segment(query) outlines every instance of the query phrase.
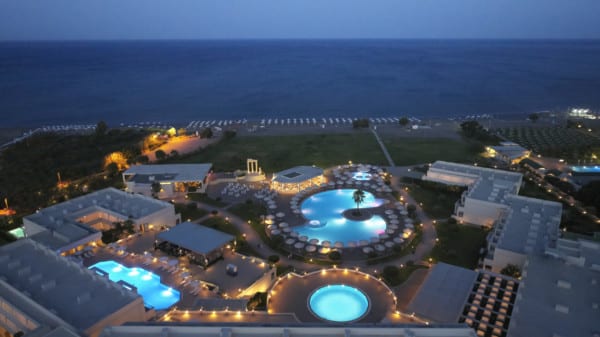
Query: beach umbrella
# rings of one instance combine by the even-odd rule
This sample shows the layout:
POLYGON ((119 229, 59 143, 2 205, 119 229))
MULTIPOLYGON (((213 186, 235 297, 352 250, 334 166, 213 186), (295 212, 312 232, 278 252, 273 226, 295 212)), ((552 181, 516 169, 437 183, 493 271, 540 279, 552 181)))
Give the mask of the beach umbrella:
POLYGON ((278 207, 274 204, 270 204, 269 207, 269 209, 275 209, 278 207))
POLYGON ((281 230, 275 229, 271 231, 271 234, 274 235, 278 235, 282 232, 279 231, 281 230))
POLYGON ((297 242, 294 244, 294 248, 299 249, 300 249, 304 248, 305 244, 302 242, 297 242))
POLYGON ((302 212, 300 210, 296 208, 297 209, 293 209, 293 213, 295 214, 299 214, 302 212))
POLYGON ((334 247, 337 248, 343 248, 344 246, 343 242, 337 241, 336 243, 335 241, 334 247))
POLYGON ((168 261, 168 257, 164 256, 164 257, 159 258, 159 261, 163 263, 167 263, 168 261))
POLYGON ((309 246, 306 246, 305 250, 308 252, 315 252, 316 250, 316 246, 312 245, 307 245, 309 246))
POLYGON ((371 237, 370 241, 372 242, 370 243, 375 243, 379 242, 379 237, 371 237))
POLYGON ((287 245, 291 245, 295 243, 297 241, 293 238, 289 238, 285 240, 285 242, 287 245))
POLYGON ((349 241, 348 243, 347 241, 347 246, 351 248, 353 248, 357 246, 357 245, 356 241, 349 241))
POLYGON ((298 237, 299 234, 297 233, 299 232, 293 231, 289 234, 291 238, 292 237, 298 237))
POLYGON ((385 213, 386 214, 390 215, 393 214, 393 210, 386 210, 385 213))
POLYGON ((408 224, 405 224, 405 227, 410 229, 414 229, 414 225, 410 223, 406 223, 408 224))
POLYGON ((306 242, 308 239, 308 237, 304 235, 300 236, 299 236, 298 240, 302 242, 306 242))
POLYGON ((398 216, 394 214, 391 214, 387 216, 391 219, 398 219, 398 216))
POLYGON ((373 248, 366 246, 368 247, 363 247, 362 249, 363 253, 367 254, 373 251, 373 248))
POLYGON ((394 242, 390 241, 386 241, 385 243, 384 241, 384 246, 388 248, 392 248, 394 246, 394 242))
POLYGON ((409 218, 408 218, 404 220, 405 224, 413 224, 413 220, 409 218))
POLYGON ((394 228, 394 226, 397 230, 398 226, 397 225, 399 224, 399 220, 397 219, 393 219, 389 221, 391 222, 390 223, 389 227, 394 228))
POLYGON ((276 217, 274 215, 270 214, 266 216, 266 219, 271 220, 272 220, 276 217))
POLYGON ((392 240, 396 243, 403 243, 404 241, 405 240, 400 237, 397 237, 392 240))
POLYGON ((389 236, 388 234, 380 234, 379 237, 380 239, 384 240, 390 237, 389 236))
POLYGON ((314 245, 318 244, 319 240, 320 239, 312 238, 314 239, 310 239, 308 242, 313 245, 314 245))
POLYGON ((383 245, 379 244, 378 244, 374 246, 375 250, 380 251, 380 252, 385 250, 385 247, 383 245))
POLYGON ((279 225, 280 228, 284 228, 289 227, 289 224, 285 222, 281 222, 279 225))
POLYGON ((292 232, 292 229, 288 227, 284 228, 281 230, 285 233, 289 233, 292 232))
POLYGON ((331 247, 331 242, 327 240, 323 241, 322 240, 321 244, 323 247, 327 247, 327 248, 331 247))
POLYGON ((389 234, 393 234, 394 233, 394 229, 388 228, 387 230, 386 228, 386 233, 389 234))
POLYGON ((401 210, 400 213, 402 215, 408 215, 408 212, 405 210, 401 210))
POLYGON ((275 217, 282 218, 286 215, 282 212, 279 212, 275 215, 277 216, 275 217))
POLYGON ((173 259, 169 261, 168 264, 170 266, 176 266, 179 262, 178 260, 174 259, 173 259))
POLYGON ((369 241, 367 240, 360 240, 359 242, 359 246, 365 246, 369 244, 369 241))

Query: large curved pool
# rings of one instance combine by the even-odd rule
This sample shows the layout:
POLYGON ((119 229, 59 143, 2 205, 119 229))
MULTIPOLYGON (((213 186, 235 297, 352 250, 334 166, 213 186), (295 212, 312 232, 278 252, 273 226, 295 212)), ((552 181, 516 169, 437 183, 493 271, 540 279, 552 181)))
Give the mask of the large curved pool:
POLYGON ((318 317, 329 321, 340 322, 348 322, 357 320, 366 314, 369 308, 369 301, 367 297, 363 292, 356 288, 339 284, 337 285, 328 285, 318 289, 311 294, 308 300, 309 310, 318 317))
MULTIPOLYGON (((361 221, 349 220, 342 215, 345 210, 356 208, 353 198, 354 189, 338 189, 318 193, 304 200, 301 206, 301 212, 307 220, 307 224, 293 228, 295 231, 302 235, 322 241, 330 241, 332 245, 337 241, 341 241, 346 245, 351 241, 369 240, 385 232, 386 226, 385 220, 381 216, 375 215, 369 219, 361 221)), ((383 199, 376 199, 373 194, 365 191, 365 199, 360 207, 364 208, 377 207, 383 204, 383 199)))

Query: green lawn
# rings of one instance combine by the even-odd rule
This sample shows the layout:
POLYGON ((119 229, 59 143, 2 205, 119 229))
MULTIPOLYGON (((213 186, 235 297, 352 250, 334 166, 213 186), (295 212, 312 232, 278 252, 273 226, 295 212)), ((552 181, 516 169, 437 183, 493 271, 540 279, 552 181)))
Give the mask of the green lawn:
POLYGON ((181 214, 182 221, 187 221, 188 219, 191 221, 195 220, 204 216, 208 214, 208 212, 203 210, 193 206, 195 206, 195 204, 194 203, 192 207, 188 204, 175 204, 175 212, 181 214))
POLYGON ((402 166, 433 162, 437 160, 460 162, 472 162, 477 159, 480 148, 462 140, 442 138, 413 138, 389 137, 383 139, 385 145, 396 165, 402 166))
POLYGON ((187 196, 189 200, 197 201, 206 204, 211 205, 217 207, 223 207, 227 205, 228 204, 222 201, 213 199, 206 194, 202 193, 188 193, 187 196))
POLYGON ((556 197, 546 192, 543 188, 538 186, 534 183, 524 179, 523 184, 519 190, 519 195, 522 196, 540 199, 552 201, 559 201, 556 197))
POLYGON ((361 162, 380 165, 386 165, 386 160, 372 133, 357 132, 344 134, 293 135, 285 136, 243 136, 219 142, 188 156, 171 159, 170 162, 209 162, 213 163, 215 171, 233 171, 237 169, 245 169, 247 158, 257 159, 261 168, 266 172, 274 172, 298 165, 316 165, 323 168, 346 163, 350 160, 354 162, 361 162))
POLYGON ((202 225, 213 228, 220 231, 236 236, 236 251, 244 255, 262 257, 246 240, 242 234, 235 225, 230 222, 221 216, 212 216, 205 220, 201 222, 202 225))
POLYGON ((455 203, 459 198, 460 200, 461 192, 453 192, 431 189, 417 185, 413 185, 409 187, 409 193, 417 202, 422 203, 423 210, 433 219, 444 219, 450 217, 454 211, 455 203))
POLYGON ((410 264, 400 268, 395 266, 385 266, 381 275, 386 284, 390 286, 397 286, 405 282, 415 270, 427 268, 427 267, 420 265, 410 264))
POLYGON ((444 262, 450 264, 457 265, 465 268, 472 269, 476 268, 478 260, 480 248, 484 246, 487 233, 485 230, 477 227, 440 222, 436 225, 436 229, 439 240, 431 252, 430 256, 434 262, 444 262))

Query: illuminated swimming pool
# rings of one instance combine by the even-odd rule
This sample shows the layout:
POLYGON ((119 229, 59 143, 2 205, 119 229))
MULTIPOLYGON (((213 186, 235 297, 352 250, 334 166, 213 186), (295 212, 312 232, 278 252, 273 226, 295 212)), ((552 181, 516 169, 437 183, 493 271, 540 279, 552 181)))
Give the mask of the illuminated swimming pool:
POLYGON ((340 285, 329 285, 318 289, 311 294, 308 301, 308 306, 312 313, 321 318, 329 321, 340 322, 348 322, 357 320, 366 314, 369 308, 369 301, 366 295, 358 289, 350 286, 340 285))
POLYGON ((357 172, 353 174, 352 178, 355 180, 362 181, 366 181, 371 179, 372 178, 372 174, 364 172, 357 172))
MULTIPOLYGON (((381 216, 375 215, 368 220, 358 221, 346 219, 343 215, 344 210, 356 208, 355 204, 352 197, 355 189, 338 189, 318 193, 304 200, 301 206, 301 212, 308 221, 305 225, 293 228, 300 235, 304 235, 311 239, 315 238, 321 241, 330 241, 332 245, 338 241, 342 241, 345 245, 350 241, 368 240, 385 232, 386 226, 385 220, 381 216), (319 221, 319 226, 311 225, 315 220, 319 221)), ((360 208, 378 207, 383 204, 383 200, 375 198, 373 194, 365 191, 365 199, 360 208)))
POLYGON ((573 172, 580 173, 595 173, 600 174, 600 166, 596 165, 592 166, 572 166, 571 168, 573 172))
POLYGON ((112 260, 108 260, 94 264, 88 268, 94 270, 100 274, 107 274, 110 280, 117 283, 121 281, 125 288, 135 287, 138 294, 142 296, 146 307, 153 308, 157 310, 167 309, 180 300, 180 292, 165 285, 160 282, 160 276, 141 268, 128 268, 112 260))

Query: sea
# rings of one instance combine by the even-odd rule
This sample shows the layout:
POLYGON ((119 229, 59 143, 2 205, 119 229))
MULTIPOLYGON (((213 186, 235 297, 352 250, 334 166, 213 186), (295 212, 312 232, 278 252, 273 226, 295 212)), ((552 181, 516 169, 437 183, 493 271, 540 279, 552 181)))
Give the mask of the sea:
POLYGON ((179 41, 126 41, 0 42, 0 127, 35 127, 44 125, 107 122, 110 126, 143 121, 170 123, 184 125, 193 120, 294 117, 386 117, 413 116, 419 118, 443 118, 479 114, 489 114, 499 118, 520 118, 533 112, 565 110, 572 107, 600 109, 600 40, 201 40, 179 41))

